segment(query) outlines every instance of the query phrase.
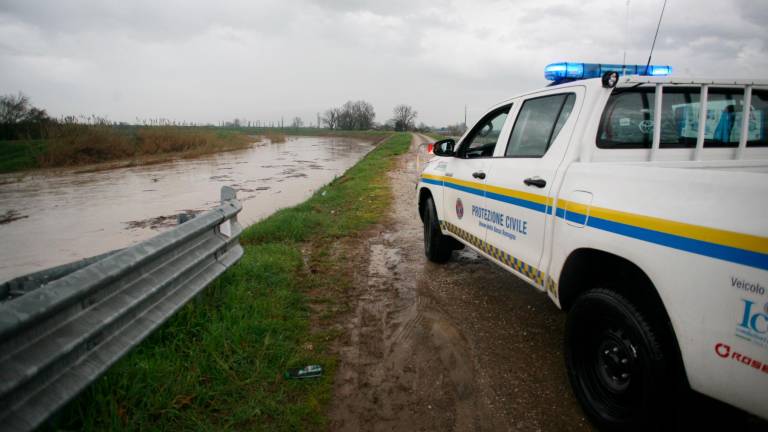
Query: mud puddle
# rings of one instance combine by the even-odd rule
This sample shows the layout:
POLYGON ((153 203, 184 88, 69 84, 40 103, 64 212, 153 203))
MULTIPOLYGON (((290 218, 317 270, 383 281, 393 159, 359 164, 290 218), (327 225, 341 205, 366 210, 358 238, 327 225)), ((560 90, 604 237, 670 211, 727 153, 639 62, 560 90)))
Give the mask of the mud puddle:
POLYGON ((246 226, 281 208, 301 203, 318 188, 340 175, 374 147, 369 142, 346 138, 312 137, 289 137, 285 143, 261 142, 249 149, 221 153, 193 159, 183 159, 143 166, 128 166, 104 171, 100 166, 0 175, 0 282, 30 272, 131 245, 176 225, 179 214, 195 214, 217 205, 221 186, 228 185, 239 189, 238 196, 244 207, 239 219, 246 226))
MULTIPOLYGON (((421 224, 416 208, 415 196, 416 174, 414 154, 403 156, 391 176, 395 198, 392 218, 354 246, 353 256, 359 256, 354 279, 356 287, 349 300, 352 311, 342 321, 346 333, 337 344, 341 360, 337 374, 331 413, 331 430, 352 431, 544 430, 577 431, 591 429, 570 392, 562 360, 561 341, 564 317, 542 294, 468 250, 460 251, 445 266, 427 262, 423 252, 421 224)), ((422 140, 415 138, 412 149, 422 140)))

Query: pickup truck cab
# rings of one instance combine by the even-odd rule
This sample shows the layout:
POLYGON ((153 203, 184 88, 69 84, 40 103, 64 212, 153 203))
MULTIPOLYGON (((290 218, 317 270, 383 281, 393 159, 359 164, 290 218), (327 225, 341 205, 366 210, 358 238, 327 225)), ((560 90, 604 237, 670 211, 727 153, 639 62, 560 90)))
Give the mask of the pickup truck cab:
POLYGON ((421 174, 417 190, 427 258, 437 263, 450 259, 452 251, 466 245, 548 295, 557 306, 568 312, 565 336, 565 361, 572 387, 586 414, 601 428, 656 427, 667 419, 677 388, 689 388, 763 418, 768 418, 768 81, 752 81, 669 78, 646 66, 633 67, 638 74, 621 76, 602 65, 563 63, 548 66, 547 77, 556 79, 553 85, 496 104, 459 139, 435 142, 434 155, 421 174))

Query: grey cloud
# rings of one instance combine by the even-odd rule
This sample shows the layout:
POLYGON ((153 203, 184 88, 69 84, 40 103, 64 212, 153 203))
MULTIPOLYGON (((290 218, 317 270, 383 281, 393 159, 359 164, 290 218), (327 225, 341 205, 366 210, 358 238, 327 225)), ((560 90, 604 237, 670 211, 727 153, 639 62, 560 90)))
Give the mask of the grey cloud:
MULTIPOLYGON (((470 114, 522 91, 544 85, 542 69, 548 62, 565 60, 619 62, 625 46, 630 62, 645 62, 662 1, 632 1, 628 40, 625 44, 625 1, 582 0, 577 3, 547 0, 530 1, 322 0, 151 1, 107 2, 84 0, 0 0, 0 93, 23 91, 54 114, 99 113, 121 121, 150 116, 199 121, 216 121, 240 117, 263 120, 297 116, 312 120, 317 112, 350 99, 367 99, 375 105, 379 121, 386 121, 393 106, 408 100, 420 113, 419 121, 435 124, 454 122, 462 116, 464 103, 470 105, 470 114)), ((762 1, 670 0, 653 60, 674 65, 677 71, 715 75, 737 63, 736 75, 765 77, 768 4, 762 1)))

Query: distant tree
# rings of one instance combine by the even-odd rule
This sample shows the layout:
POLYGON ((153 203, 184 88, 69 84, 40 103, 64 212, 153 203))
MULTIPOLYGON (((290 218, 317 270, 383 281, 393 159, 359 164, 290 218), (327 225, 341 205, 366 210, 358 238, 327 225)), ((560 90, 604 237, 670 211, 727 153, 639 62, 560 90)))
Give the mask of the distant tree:
POLYGON ((293 118, 291 125, 292 128, 299 128, 303 127, 303 122, 301 118, 297 116, 293 118))
POLYGON ((45 133, 47 128, 54 120, 50 118, 45 110, 37 108, 31 105, 29 98, 20 92, 16 95, 4 95, 0 96, 0 139, 11 139, 34 138, 32 139, 42 138, 45 133))
POLYGON ((417 113, 412 107, 407 105, 402 104, 396 106, 393 110, 395 130, 400 131, 405 131, 414 129, 414 125, 417 113))
POLYGON ((340 108, 331 108, 326 110, 321 119, 322 122, 327 128, 332 130, 338 128, 338 121, 340 113, 340 108))
POLYGON ((16 95, 6 95, 0 96, 0 123, 5 124, 15 124, 21 122, 28 114, 30 110, 30 102, 28 97, 20 92, 16 95))
POLYGON ((348 101, 341 107, 327 109, 321 119, 322 123, 329 129, 360 130, 367 130, 374 127, 375 112, 373 106, 369 103, 365 101, 348 101))
POLYGON ((458 123, 456 124, 447 126, 447 131, 449 136, 461 136, 466 130, 467 129, 465 124, 463 123, 458 123))
POLYGON ((395 130, 395 123, 394 119, 388 119, 382 126, 381 124, 381 128, 382 130, 393 131, 395 130))
POLYGON ((434 129, 421 121, 417 127, 416 126, 416 131, 424 133, 429 132, 430 132, 434 129))
POLYGON ((336 128, 347 130, 367 130, 372 128, 374 124, 375 114, 373 106, 369 103, 365 101, 347 101, 342 107, 337 109, 336 128))

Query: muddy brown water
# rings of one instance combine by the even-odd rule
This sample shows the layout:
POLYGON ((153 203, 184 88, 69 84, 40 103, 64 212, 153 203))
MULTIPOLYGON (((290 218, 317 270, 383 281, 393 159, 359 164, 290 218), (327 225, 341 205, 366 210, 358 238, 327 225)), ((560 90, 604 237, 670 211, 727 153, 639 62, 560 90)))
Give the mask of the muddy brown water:
POLYGON ((0 282, 24 274, 137 243, 175 225, 178 214, 201 212, 217 205, 221 185, 235 186, 244 208, 238 219, 246 226, 281 208, 301 203, 320 187, 340 175, 374 147, 369 142, 346 138, 310 137, 289 137, 285 143, 260 142, 248 149, 216 154, 193 159, 182 159, 160 164, 98 171, 95 167, 37 171, 29 173, 0 175, 0 282))

